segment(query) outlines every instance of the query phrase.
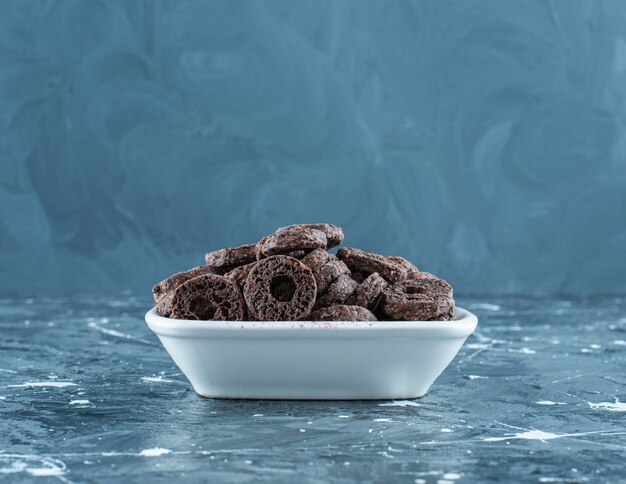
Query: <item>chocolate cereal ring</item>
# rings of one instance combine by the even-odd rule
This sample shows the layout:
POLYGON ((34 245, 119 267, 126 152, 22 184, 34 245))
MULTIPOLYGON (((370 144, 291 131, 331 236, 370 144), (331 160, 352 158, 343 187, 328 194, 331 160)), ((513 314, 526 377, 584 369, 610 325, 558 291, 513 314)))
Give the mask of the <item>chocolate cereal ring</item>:
POLYGON ((300 260, 312 270, 315 271, 324 265, 332 260, 337 260, 336 257, 325 250, 320 248, 321 249, 316 249, 309 253, 300 260))
POLYGON ((308 316, 315 302, 317 288, 315 279, 310 268, 298 260, 288 256, 276 255, 259 261, 253 268, 247 278, 243 292, 245 301, 252 316, 259 320, 275 321, 280 320, 295 320, 308 316))
POLYGON ((349 303, 369 309, 373 309, 379 303, 384 288, 389 284, 376 272, 369 275, 354 291, 348 300, 349 303))
POLYGON ((407 269, 407 274, 415 273, 419 272, 419 270, 416 266, 406 259, 400 256, 387 256, 387 259, 407 269))
POLYGON ((377 321, 376 317, 372 312, 365 308, 359 306, 343 305, 335 305, 332 306, 321 308, 311 313, 308 319, 312 321, 377 321))
POLYGON ((431 319, 433 320, 446 321, 453 320, 455 311, 454 304, 451 304, 447 310, 436 317, 431 319))
POLYGON ((407 278, 410 279, 438 279, 437 277, 432 274, 428 272, 420 271, 416 271, 418 272, 409 272, 407 278))
POLYGON ((407 269, 398 263, 388 259, 388 257, 354 248, 341 248, 337 253, 337 257, 344 262, 352 270, 358 272, 363 272, 369 274, 377 272, 384 278, 392 283, 401 282, 405 280, 407 276, 407 269))
POLYGON ((256 264, 256 261, 251 263, 237 267, 224 274, 225 278, 237 284, 239 288, 243 290, 246 281, 249 274, 256 264))
POLYGON ((249 244, 234 248, 227 248, 208 253, 205 256, 206 265, 226 272, 236 267, 250 263, 256 260, 256 244, 249 244))
POLYGON ((327 244, 327 238, 323 231, 300 225, 291 226, 280 228, 273 233, 261 239, 256 245, 256 259, 259 260, 274 255, 283 254, 295 251, 304 250, 310 251, 319 248, 326 248, 327 244))
POLYGON ((370 274, 365 273, 356 271, 351 271, 351 277, 358 283, 362 283, 370 274))
POLYGON ((328 289, 332 283, 338 279, 342 275, 351 273, 349 269, 344 262, 332 258, 330 261, 314 271, 314 275, 317 285, 317 291, 318 295, 324 294, 328 289))
POLYGON ((344 304, 346 300, 350 297, 353 292, 359 285, 358 283, 347 274, 343 274, 336 279, 329 287, 327 291, 320 297, 318 299, 315 306, 315 309, 327 306, 344 304))
POLYGON ((157 312, 160 316, 167 317, 170 315, 172 307, 172 299, 176 288, 188 280, 201 275, 215 273, 215 269, 207 266, 199 266, 186 271, 177 273, 160 282, 153 287, 152 291, 155 302, 157 305, 157 312))
POLYGON ((189 280, 177 287, 174 293, 170 318, 177 319, 204 320, 235 320, 239 321, 244 319, 245 311, 244 301, 241 292, 235 283, 219 275, 213 274, 205 274, 189 280))
POLYGON ((408 279, 407 281, 389 286, 383 290, 382 309, 386 315, 397 320, 423 320, 450 319, 454 313, 454 303, 452 287, 445 281, 440 279, 424 278, 426 279, 408 279))
POLYGON ((303 227, 323 231, 327 239, 327 243, 326 247, 327 249, 335 247, 341 244, 344 239, 344 236, 342 228, 338 226, 333 224, 320 223, 318 224, 304 224, 292 225, 287 228, 299 227, 303 227))
POLYGON ((305 249, 299 249, 282 254, 280 255, 284 255, 298 259, 301 259, 309 253, 310 253, 310 251, 305 249))

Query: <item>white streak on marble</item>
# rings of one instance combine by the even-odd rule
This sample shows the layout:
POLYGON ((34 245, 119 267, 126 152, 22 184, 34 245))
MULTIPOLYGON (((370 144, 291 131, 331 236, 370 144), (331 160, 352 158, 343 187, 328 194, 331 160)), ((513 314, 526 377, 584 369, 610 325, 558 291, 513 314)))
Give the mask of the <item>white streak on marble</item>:
POLYGON ((71 400, 69 403, 69 405, 86 405, 90 403, 89 400, 71 400))
POLYGON ((156 457, 172 453, 171 449, 159 448, 155 448, 145 449, 140 452, 139 455, 145 457, 156 457))
POLYGON ((144 339, 132 336, 132 335, 115 330, 110 329, 101 327, 97 323, 93 322, 89 322, 88 326, 93 329, 107 335, 124 339, 138 341, 142 343, 152 345, 153 343, 144 339))
POLYGON ((483 335, 481 331, 476 330, 473 334, 472 336, 480 342, 492 342, 492 338, 483 335))
POLYGON ((163 378, 163 376, 159 375, 161 376, 151 377, 142 377, 141 380, 147 382, 158 382, 167 383, 174 382, 174 380, 171 380, 163 378))
POLYGON ((378 406, 389 407, 417 407, 422 406, 416 402, 409 400, 400 400, 398 401, 394 401, 386 403, 382 403, 378 404, 378 406))
MULTIPOLYGON (((16 461, 11 463, 11 467, 4 467, 0 468, 0 474, 11 474, 15 473, 22 472, 26 469, 27 465, 23 462, 19 461, 16 461)), ((4 457, 0 455, 0 460, 4 457)))
POLYGON ((5 400, 6 398, 6 396, 0 396, 0 400, 5 400))
POLYGON ((613 345, 622 346, 626 346, 626 340, 615 340, 611 342, 613 345))
POLYGON ((12 385, 8 385, 8 387, 21 388, 34 387, 32 388, 39 387, 55 387, 60 388, 72 386, 77 386, 77 384, 72 382, 62 381, 45 381, 43 382, 28 382, 21 384, 12 385))
POLYGON ((624 435, 626 432, 616 431, 613 430, 609 431, 596 431, 561 434, 557 434, 536 429, 525 429, 508 425, 500 424, 513 429, 523 430, 523 432, 519 432, 515 434, 510 434, 503 437, 487 437, 482 439, 482 441, 489 442, 496 442, 512 440, 538 440, 545 443, 548 440, 567 438, 572 438, 596 434, 603 435, 624 435))
POLYGON ((576 434, 566 434, 560 435, 552 433, 539 430, 530 430, 524 432, 505 437, 488 437, 483 439, 483 441, 492 442, 504 441, 509 440, 519 439, 532 440, 539 440, 543 442, 547 440, 571 436, 576 434))
POLYGON ((477 375, 469 375, 466 377, 470 380, 483 379, 488 379, 489 377, 477 375))
POLYGON ((465 347, 469 349, 489 349, 491 345, 490 344, 480 343, 470 343, 465 345, 465 347))
POLYGON ((448 428, 444 428, 440 429, 440 432, 445 433, 449 433, 453 432, 453 430, 448 428))
MULTIPOLYGON (((440 471, 427 471, 423 472, 418 472, 414 473, 414 475, 419 476, 439 476, 444 472, 440 471)), ((414 481, 415 484, 424 484, 429 481, 421 478, 416 478, 414 481)), ((438 484, 441 480, 441 479, 436 481, 438 484)))
POLYGON ((585 376, 587 376, 587 374, 577 374, 579 375, 575 375, 560 379, 554 380, 551 383, 553 384, 562 382, 566 381, 570 381, 570 380, 579 378, 585 376))
POLYGON ((501 306, 496 304, 482 303, 477 303, 469 305, 471 306, 468 307, 473 310, 482 310, 495 311, 499 311, 501 310, 501 306))
POLYGON ((132 338, 130 335, 114 330, 109 329, 107 328, 103 328, 92 322, 92 323, 87 324, 90 328, 95 329, 105 334, 112 336, 129 339, 132 338))
POLYGON ((451 480, 457 480, 461 478, 461 475, 457 473, 445 473, 443 476, 444 479, 451 480))
POLYGON ((626 412, 626 403, 617 400, 613 403, 609 402, 605 402, 595 403, 587 402, 591 409, 596 410, 603 410, 615 412, 626 412))
MULTIPOLYGON (((84 452, 80 453, 72 452, 66 452, 43 455, 43 456, 24 454, 9 454, 3 453, 0 449, 0 462, 7 459, 17 459, 17 461, 28 460, 36 460, 40 462, 47 460, 56 461, 60 462, 60 458, 65 458, 85 460, 87 458, 94 458, 141 457, 157 457, 163 455, 171 455, 175 456, 190 455, 196 455, 229 454, 250 453, 263 453, 267 449, 253 448, 219 449, 191 451, 176 451, 164 448, 157 448, 143 449, 141 452, 119 451, 97 452, 84 452)), ((8 472, 0 467, 0 474, 8 472)))
POLYGON ((536 401, 535 404, 540 405, 548 406, 561 405, 566 405, 566 403, 564 402, 557 402, 546 400, 539 400, 541 401, 536 401))
POLYGON ((351 418, 350 417, 350 415, 338 415, 338 418, 345 419, 351 418))
POLYGON ((42 468, 30 468, 26 469, 27 473, 33 476, 42 477, 51 477, 60 476, 64 474, 64 470, 60 468, 52 467, 46 467, 42 468))
POLYGON ((394 420, 387 418, 377 418, 372 420, 375 422, 391 422, 394 420))
POLYGON ((6 454, 0 452, 0 462, 8 460, 10 463, 10 467, 4 467, 0 468, 0 474, 6 474, 25 473, 34 477, 55 477, 64 482, 69 482, 63 477, 66 472, 67 468, 66 464, 58 458, 53 458, 46 456, 42 456, 23 454, 6 454), (37 466, 29 467, 29 462, 37 466))
POLYGON ((10 373, 15 374, 17 374, 17 371, 12 370, 8 369, 1 369, 0 367, 0 372, 10 373))

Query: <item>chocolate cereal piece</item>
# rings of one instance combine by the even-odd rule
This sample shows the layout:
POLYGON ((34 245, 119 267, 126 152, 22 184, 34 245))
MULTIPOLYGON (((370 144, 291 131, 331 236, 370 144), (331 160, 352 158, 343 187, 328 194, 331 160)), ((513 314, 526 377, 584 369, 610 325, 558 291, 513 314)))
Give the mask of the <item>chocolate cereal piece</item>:
POLYGON ((201 275, 214 273, 216 272, 213 268, 206 266, 198 266, 186 271, 177 273, 160 282, 153 287, 152 291, 155 302, 157 305, 157 312, 160 316, 167 317, 170 315, 172 307, 172 299, 176 288, 188 280, 201 275))
POLYGON ((310 253, 310 251, 305 249, 299 249, 301 250, 296 250, 288 252, 281 255, 284 255, 298 259, 301 259, 309 253, 310 253))
POLYGON ((416 271, 418 272, 409 272, 407 278, 410 279, 438 279, 437 277, 432 274, 428 272, 420 271, 416 271))
POLYGON ((312 321, 377 321, 376 317, 372 312, 365 308, 359 306, 347 305, 335 305, 332 306, 321 308, 311 313, 308 319, 312 321))
POLYGON ((241 292, 235 283, 219 275, 213 274, 205 274, 189 280, 177 287, 174 293, 170 318, 177 319, 202 320, 234 320, 239 321, 244 319, 245 307, 241 292))
POLYGON ((259 261, 251 270, 244 287, 244 297, 251 315, 259 320, 277 321, 282 320, 295 320, 308 316, 314 304, 317 290, 316 282, 311 269, 298 260, 288 256, 276 255, 259 261))
POLYGON ((397 320, 424 320, 449 319, 454 313, 454 303, 452 287, 445 281, 440 279, 425 278, 423 279, 408 279, 407 281, 389 286, 383 290, 382 309, 386 315, 397 320))
POLYGON ((332 258, 330 261, 322 266, 313 273, 317 284, 317 289, 318 295, 324 294, 328 289, 332 283, 338 279, 342 275, 351 273, 349 269, 344 262, 332 258))
POLYGON ((407 273, 409 274, 413 273, 417 273, 420 271, 419 270, 416 266, 406 259, 400 256, 387 256, 387 259, 393 262, 398 264, 403 267, 407 269, 407 273))
POLYGON ((208 253, 205 256, 206 265, 226 272, 236 267, 250 263, 256 260, 256 244, 249 244, 234 248, 227 248, 208 253))
POLYGON ((369 275, 354 291, 348 300, 348 303, 370 309, 375 308, 381 298, 382 292, 388 283, 376 272, 369 275))
POLYGON ((318 299, 315 306, 315 309, 327 306, 344 304, 346 300, 350 297, 353 292, 359 285, 358 283, 347 274, 343 274, 336 279, 330 286, 326 292, 320 297, 318 299))
POLYGON ((327 243, 326 248, 329 249, 338 246, 344 240, 344 236, 342 228, 338 226, 333 224, 320 223, 318 224, 301 224, 289 226, 290 227, 304 227, 308 228, 323 231, 327 239, 327 243))
POLYGON ((224 276, 225 278, 230 280, 238 285, 239 288, 243 290, 246 281, 249 274, 256 264, 256 261, 251 263, 237 267, 228 272, 224 276))
POLYGON ((256 245, 256 259, 259 260, 274 255, 289 253, 294 251, 305 250, 310 251, 319 248, 326 248, 327 244, 327 238, 323 231, 300 225, 291 226, 280 228, 273 233, 261 239, 256 245))
POLYGON ((356 282, 361 283, 371 274, 355 271, 351 271, 351 276, 356 282))
POLYGON ((337 260, 336 257, 325 250, 320 248, 321 249, 316 249, 309 253, 300 260, 312 270, 315 271, 324 265, 332 260, 337 260))
POLYGON ((401 282, 405 280, 407 276, 407 269, 398 263, 388 259, 388 257, 354 248, 341 248, 337 253, 337 257, 344 262, 352 270, 358 272, 363 272, 369 274, 377 272, 384 278, 392 283, 401 282))
POLYGON ((433 320, 446 321, 453 320, 454 318, 455 309, 454 304, 451 304, 448 309, 448 310, 440 314, 434 318, 431 319, 433 320))

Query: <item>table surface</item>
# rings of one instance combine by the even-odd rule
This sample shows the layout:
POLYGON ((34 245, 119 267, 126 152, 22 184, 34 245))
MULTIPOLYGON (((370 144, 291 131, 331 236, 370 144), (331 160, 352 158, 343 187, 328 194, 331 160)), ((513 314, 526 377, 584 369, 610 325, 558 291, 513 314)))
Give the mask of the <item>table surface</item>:
POLYGON ((118 298, 0 298, 0 480, 23 481, 99 482, 109 480, 129 482, 169 482, 180 475, 190 481, 283 482, 392 482, 435 483, 510 480, 522 482, 626 482, 626 402, 626 333, 626 298, 579 300, 522 298, 462 299, 458 303, 479 315, 479 327, 427 395, 418 400, 334 402, 215 400, 198 397, 142 320, 151 301, 126 295, 118 298))

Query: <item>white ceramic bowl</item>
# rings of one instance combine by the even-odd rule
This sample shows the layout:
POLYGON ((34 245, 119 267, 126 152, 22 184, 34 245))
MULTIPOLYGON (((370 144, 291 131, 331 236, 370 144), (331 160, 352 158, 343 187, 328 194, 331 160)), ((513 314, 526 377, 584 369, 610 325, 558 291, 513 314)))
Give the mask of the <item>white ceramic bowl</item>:
POLYGON ((454 321, 303 322, 213 321, 176 320, 160 317, 154 307, 145 316, 148 326, 155 332, 174 361, 189 380, 199 395, 216 398, 347 400, 356 399, 405 399, 423 396, 435 380, 451 362, 467 338, 476 329, 477 317, 464 309, 457 308, 454 321))

